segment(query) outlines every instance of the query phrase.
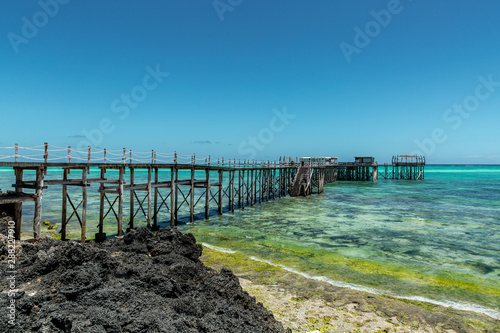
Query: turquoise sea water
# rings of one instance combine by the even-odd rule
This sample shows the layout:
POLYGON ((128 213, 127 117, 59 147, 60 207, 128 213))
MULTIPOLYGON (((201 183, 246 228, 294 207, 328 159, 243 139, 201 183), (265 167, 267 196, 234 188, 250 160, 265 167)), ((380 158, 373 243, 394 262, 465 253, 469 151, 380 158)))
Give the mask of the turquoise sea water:
MULTIPOLYGON (((180 224, 179 230, 192 232, 200 242, 240 252, 249 257, 268 262, 336 285, 420 300, 427 300, 457 308, 478 311, 500 319, 500 166, 427 166, 425 181, 379 180, 375 182, 337 182, 325 187, 325 193, 302 198, 284 198, 220 216, 213 212, 210 220, 199 219, 193 224, 180 224)), ((60 189, 55 186, 44 192, 44 218, 60 225, 60 189)), ((98 198, 96 189, 90 188, 89 225, 94 225, 98 215, 98 198)), ((0 188, 6 191, 13 182, 13 170, 0 168, 0 188)), ((29 220, 32 209, 28 203, 25 207, 25 219, 29 220)), ((31 224, 27 221, 24 226, 23 234, 29 235, 31 224)), ((159 218, 168 221, 169 215, 166 210, 159 218)), ((203 198, 196 209, 200 214, 203 210, 203 198)), ((110 218, 108 232, 112 232, 114 225, 110 218)), ((146 174, 137 172, 137 182, 146 174)), ((73 189, 75 197, 81 191, 73 189)), ((127 204, 124 211, 128 215, 127 204)), ((73 229, 78 232, 76 224, 73 229)))

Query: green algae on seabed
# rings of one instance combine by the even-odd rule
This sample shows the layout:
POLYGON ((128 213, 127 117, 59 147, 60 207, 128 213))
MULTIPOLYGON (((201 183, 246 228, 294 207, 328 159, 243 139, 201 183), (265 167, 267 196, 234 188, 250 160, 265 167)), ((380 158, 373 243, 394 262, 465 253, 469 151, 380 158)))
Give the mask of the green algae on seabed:
POLYGON ((198 241, 231 249, 237 249, 244 255, 249 257, 253 256, 306 273, 311 276, 323 276, 332 280, 361 285, 367 287, 387 291, 391 294, 402 296, 421 296, 440 301, 447 301, 470 302, 494 308, 500 307, 500 283, 493 283, 489 280, 463 273, 442 271, 424 272, 418 271, 418 266, 411 270, 408 266, 402 267, 395 263, 380 263, 363 259, 346 257, 332 252, 311 249, 288 243, 284 240, 279 241, 252 239, 242 239, 240 234, 231 232, 230 228, 225 228, 222 240, 218 231, 199 225, 186 228, 192 232, 198 241))
MULTIPOLYGON (((360 303, 360 312, 371 312, 388 319, 396 316, 400 323, 417 327, 421 322, 438 328, 438 332, 448 329, 464 332, 496 332, 500 330, 500 321, 482 315, 448 309, 441 306, 419 301, 403 299, 394 299, 389 296, 379 295, 371 295, 365 292, 360 292, 331 286, 325 287, 324 282, 314 281, 276 266, 264 262, 253 260, 240 253, 227 253, 212 249, 204 246, 201 260, 209 267, 219 270, 223 267, 228 267, 239 277, 249 280, 257 284, 283 288, 296 295, 295 300, 299 302, 313 298, 322 300, 341 311, 346 311, 343 306, 350 303, 360 303), (332 288, 338 290, 332 293, 332 288)), ((308 331, 317 330, 324 332, 337 331, 328 318, 321 318, 321 321, 313 317, 309 322, 311 326, 308 331)), ((282 309, 267 306, 278 318, 283 318, 282 309)), ((252 290, 258 301, 266 301, 266 296, 252 290)))

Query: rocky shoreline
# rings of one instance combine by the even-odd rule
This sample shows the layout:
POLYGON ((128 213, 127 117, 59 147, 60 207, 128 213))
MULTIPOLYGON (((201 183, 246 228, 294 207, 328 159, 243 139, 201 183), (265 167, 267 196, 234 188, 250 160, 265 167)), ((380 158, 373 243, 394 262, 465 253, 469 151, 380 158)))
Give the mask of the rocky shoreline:
MULTIPOLYGON (((203 250, 191 234, 183 234, 172 228, 161 229, 155 234, 143 227, 131 231, 123 237, 111 239, 99 244, 93 241, 83 244, 71 241, 64 242, 47 237, 37 241, 28 241, 18 244, 16 251, 15 276, 16 293, 9 297, 9 282, 2 278, 0 305, 2 312, 0 327, 9 328, 10 332, 180 332, 291 332, 274 318, 272 313, 242 289, 238 279, 231 271, 225 268, 217 271, 207 267, 199 260, 203 250), (6 314, 13 299, 15 306, 15 325, 10 325, 6 314)), ((7 259, 8 251, 5 234, 0 240, 0 263, 2 272, 9 271, 7 259)))
POLYGON ((428 332, 451 333, 488 333, 500 332, 500 321, 487 316, 472 312, 456 310, 424 302, 412 301, 334 286, 325 282, 309 279, 303 276, 263 262, 254 260, 238 253, 228 253, 205 247, 201 259, 207 266, 217 269, 228 267, 238 276, 244 289, 265 305, 285 327, 290 328, 295 332, 363 332, 367 333, 378 332, 404 332, 421 333, 428 332))

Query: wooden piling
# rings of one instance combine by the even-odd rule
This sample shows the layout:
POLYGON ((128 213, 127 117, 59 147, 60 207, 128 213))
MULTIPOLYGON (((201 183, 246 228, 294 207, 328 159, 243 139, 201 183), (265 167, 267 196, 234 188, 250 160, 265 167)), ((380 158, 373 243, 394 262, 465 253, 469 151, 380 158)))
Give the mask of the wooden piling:
POLYGON ((254 171, 252 166, 252 169, 250 171, 250 204, 253 208, 254 202, 254 183, 255 185, 254 178, 254 171))
POLYGON ((194 184, 195 178, 195 170, 193 166, 190 171, 191 171, 190 193, 190 200, 189 204, 190 214, 190 222, 193 223, 194 221, 194 188, 195 190, 194 184))
POLYGON ((130 201, 129 206, 130 210, 129 221, 129 230, 134 229, 135 207, 134 208, 135 202, 135 191, 133 185, 134 187, 134 179, 135 169, 131 167, 129 171, 130 173, 130 201))
POLYGON ((219 215, 222 215, 223 213, 223 208, 222 204, 223 198, 223 174, 222 170, 219 169, 218 171, 219 181, 218 187, 219 187, 218 197, 219 201, 218 204, 218 211, 219 215))
POLYGON ((211 188, 210 185, 210 169, 208 168, 206 169, 205 170, 206 175, 205 180, 205 190, 206 188, 205 195, 205 219, 209 220, 209 208, 211 188))
POLYGON ((151 228, 152 207, 152 188, 151 184, 152 172, 152 168, 150 165, 148 168, 148 174, 147 193, 148 206, 147 211, 147 228, 151 228))
MULTIPOLYGON (((67 184, 63 183, 62 188, 62 199, 61 230, 61 240, 66 240, 67 226, 67 184)), ((66 182, 68 179, 68 172, 69 172, 68 168, 64 168, 63 171, 63 182, 66 182)))
POLYGON ((125 167, 120 167, 119 170, 119 175, 118 196, 118 214, 117 225, 118 229, 117 232, 118 236, 124 235, 123 234, 123 203, 124 177, 125 167))
MULTIPOLYGON (((99 218, 98 235, 95 236, 97 242, 98 241, 105 239, 106 234, 105 236, 103 229, 104 229, 103 223, 104 225, 104 201, 105 197, 104 188, 105 184, 106 183, 102 182, 100 184, 100 207, 99 218)), ((105 180, 104 179, 106 170, 103 166, 100 169, 100 177, 101 181, 105 180)))
POLYGON ((176 206, 177 202, 176 195, 176 177, 177 171, 175 167, 171 167, 170 169, 171 177, 171 181, 170 185, 171 194, 170 192, 171 199, 170 214, 171 212, 170 222, 170 226, 173 227, 176 225, 176 206))
MULTIPOLYGON (((158 193, 159 189, 156 185, 158 184, 159 177, 158 170, 160 170, 156 167, 157 168, 154 168, 155 179, 154 184, 155 184, 154 191, 154 204, 153 209, 154 213, 153 226, 153 230, 158 230, 158 204, 158 193)), ((154 160, 154 153, 153 151, 153 155, 152 159, 154 160)))
POLYGON ((81 219, 82 223, 81 228, 81 242, 84 243, 86 239, 86 231, 87 209, 87 175, 89 170, 87 166, 82 169, 82 215, 81 219))
POLYGON ((36 195, 35 200, 34 223, 33 228, 34 234, 34 238, 39 239, 41 235, 41 225, 42 203, 43 190, 44 170, 43 166, 36 169, 36 179, 35 183, 36 195))
MULTIPOLYGON (((22 202, 18 202, 14 204, 14 211, 15 233, 15 239, 17 240, 21 240, 21 236, 22 214, 22 202)), ((18 193, 22 193, 22 189, 21 185, 23 181, 23 169, 21 168, 14 168, 15 174, 15 179, 16 185, 15 192, 18 193)))
POLYGON ((179 169, 177 168, 175 168, 175 177, 174 196, 174 206, 173 204, 174 209, 174 213, 175 219, 174 217, 175 226, 177 226, 178 220, 178 186, 179 188, 178 181, 179 169))

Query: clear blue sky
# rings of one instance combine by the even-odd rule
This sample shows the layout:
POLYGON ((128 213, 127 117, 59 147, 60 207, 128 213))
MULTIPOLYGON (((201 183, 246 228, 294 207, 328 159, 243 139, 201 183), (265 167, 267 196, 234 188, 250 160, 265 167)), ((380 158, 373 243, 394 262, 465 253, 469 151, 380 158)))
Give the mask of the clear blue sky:
POLYGON ((500 2, 493 0, 476 1, 448 0, 354 1, 238 0, 196 1, 176 0, 128 1, 66 0, 16 1, 0 0, 0 107, 1 113, 0 146, 50 144, 75 147, 90 144, 102 148, 168 152, 241 158, 274 159, 280 156, 336 156, 348 162, 356 155, 376 156, 378 162, 388 162, 392 155, 423 151, 430 163, 500 163, 500 2))

